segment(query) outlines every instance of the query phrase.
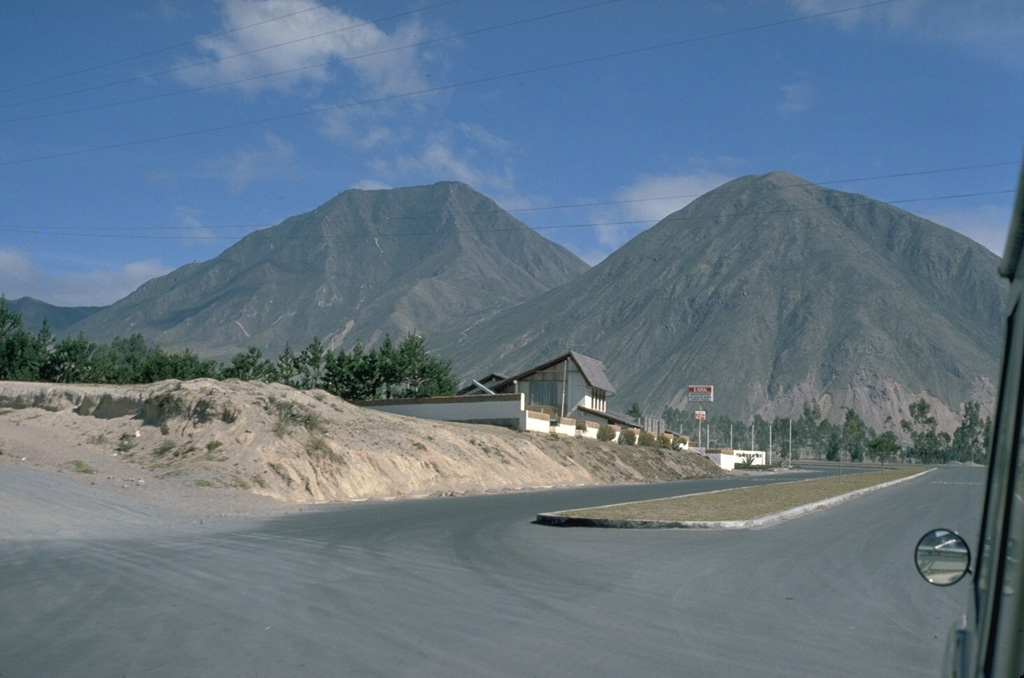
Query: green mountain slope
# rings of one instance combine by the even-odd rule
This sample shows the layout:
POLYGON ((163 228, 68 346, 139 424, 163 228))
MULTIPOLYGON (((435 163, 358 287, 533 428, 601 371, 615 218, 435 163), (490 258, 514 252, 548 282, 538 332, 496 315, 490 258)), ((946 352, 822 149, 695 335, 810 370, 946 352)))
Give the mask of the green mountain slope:
POLYGON ((137 291, 74 326, 96 342, 140 332, 154 343, 191 348, 206 356, 225 358, 252 345, 275 357, 289 340, 297 350, 318 335, 328 347, 350 346, 358 340, 373 344, 389 332, 398 338, 413 330, 429 337, 440 330, 465 328, 492 314, 564 283, 588 269, 584 262, 515 219, 489 199, 461 183, 445 182, 433 185, 389 190, 348 190, 313 211, 287 219, 279 225, 250 234, 211 261, 185 266, 143 285, 137 291))
POLYGON ((572 348, 603 361, 619 392, 611 406, 623 411, 635 400, 649 413, 659 414, 666 405, 685 408, 687 384, 714 384, 717 395, 708 409, 740 417, 798 414, 805 400, 817 396, 826 414, 840 419, 844 407, 853 407, 873 425, 906 417, 908 403, 923 395, 933 401, 939 418, 952 422, 964 399, 977 399, 990 406, 997 380, 1006 287, 997 275, 998 258, 978 244, 946 228, 863 196, 821 188, 782 172, 739 178, 705 195, 638 236, 583 275, 550 292, 506 311, 462 335, 441 336, 442 351, 456 357, 456 366, 467 378, 495 371, 512 373, 572 348))
POLYGON ((22 316, 26 329, 32 332, 37 332, 41 327, 44 319, 48 322, 50 329, 55 335, 62 336, 67 329, 76 323, 99 311, 105 307, 64 307, 52 305, 30 297, 24 297, 8 301, 9 307, 22 316))

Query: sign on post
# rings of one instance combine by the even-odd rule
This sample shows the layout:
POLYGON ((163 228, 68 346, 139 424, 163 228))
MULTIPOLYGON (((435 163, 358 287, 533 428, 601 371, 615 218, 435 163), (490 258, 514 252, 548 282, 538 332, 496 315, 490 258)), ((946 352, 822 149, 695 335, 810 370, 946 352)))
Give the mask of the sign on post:
POLYGON ((706 412, 702 410, 699 410, 695 411, 695 418, 698 420, 702 421, 706 419, 706 412))
POLYGON ((688 388, 688 402, 713 402, 713 385, 690 385, 688 388))

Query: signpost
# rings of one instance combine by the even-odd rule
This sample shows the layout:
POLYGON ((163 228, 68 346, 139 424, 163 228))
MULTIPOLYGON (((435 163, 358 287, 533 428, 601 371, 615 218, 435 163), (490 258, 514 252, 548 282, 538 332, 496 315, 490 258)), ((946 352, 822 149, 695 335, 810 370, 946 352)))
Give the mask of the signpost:
MULTIPOLYGON (((688 388, 688 402, 695 402, 699 403, 708 402, 713 402, 713 386, 709 385, 690 385, 688 388)), ((697 410, 694 415, 698 421, 698 447, 703 447, 702 442, 702 424, 706 417, 706 412, 703 410, 697 410)))
POLYGON ((688 388, 688 402, 713 402, 713 386, 709 385, 690 385, 688 388))

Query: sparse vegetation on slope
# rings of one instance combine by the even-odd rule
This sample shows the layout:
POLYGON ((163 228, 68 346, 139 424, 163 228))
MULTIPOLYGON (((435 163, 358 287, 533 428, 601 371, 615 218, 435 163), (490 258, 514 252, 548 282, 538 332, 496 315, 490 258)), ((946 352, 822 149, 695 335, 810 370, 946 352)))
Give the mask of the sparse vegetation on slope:
POLYGON ((596 441, 516 432, 496 427, 444 423, 400 417, 358 408, 322 391, 300 391, 278 383, 201 380, 186 382, 169 381, 145 386, 63 386, 9 382, 0 383, 0 407, 11 410, 0 420, 0 441, 8 454, 54 469, 74 459, 100 470, 96 475, 102 478, 132 478, 132 483, 179 483, 216 490, 242 491, 298 503, 507 491, 530 488, 678 479, 722 474, 706 459, 694 453, 615 445, 596 441), (230 422, 220 414, 226 410, 234 413, 230 422))

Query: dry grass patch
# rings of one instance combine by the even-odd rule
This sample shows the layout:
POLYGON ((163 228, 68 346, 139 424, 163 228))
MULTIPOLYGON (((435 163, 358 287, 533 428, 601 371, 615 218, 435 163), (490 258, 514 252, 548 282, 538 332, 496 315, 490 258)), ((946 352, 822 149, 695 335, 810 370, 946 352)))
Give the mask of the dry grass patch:
POLYGON ((750 520, 895 480, 909 477, 924 472, 927 468, 913 467, 871 472, 860 472, 812 480, 777 483, 641 502, 560 512, 559 516, 621 520, 664 521, 739 521, 750 520))

